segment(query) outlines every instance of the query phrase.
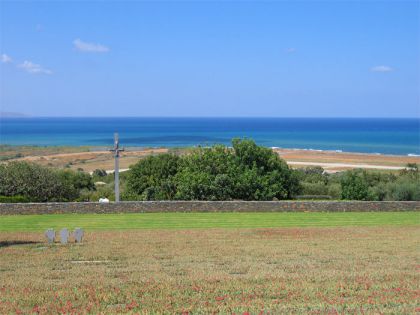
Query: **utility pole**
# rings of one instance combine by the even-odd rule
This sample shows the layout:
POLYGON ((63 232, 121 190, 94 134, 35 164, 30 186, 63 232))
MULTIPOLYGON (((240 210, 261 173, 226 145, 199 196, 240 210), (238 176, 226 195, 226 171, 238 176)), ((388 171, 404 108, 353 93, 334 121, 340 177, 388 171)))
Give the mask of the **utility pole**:
POLYGON ((125 149, 119 149, 119 140, 118 133, 114 133, 114 147, 110 151, 114 153, 115 164, 114 171, 115 192, 115 202, 119 202, 120 200, 119 187, 119 158, 120 154, 119 153, 125 149))

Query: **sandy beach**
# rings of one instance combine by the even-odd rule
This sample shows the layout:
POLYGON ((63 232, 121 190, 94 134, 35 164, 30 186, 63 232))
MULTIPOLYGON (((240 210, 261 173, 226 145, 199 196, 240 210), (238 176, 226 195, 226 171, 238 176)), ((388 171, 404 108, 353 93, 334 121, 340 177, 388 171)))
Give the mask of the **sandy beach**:
POLYGON ((354 153, 346 152, 325 151, 313 150, 284 149, 273 149, 293 167, 318 166, 323 167, 326 171, 333 172, 356 168, 386 170, 399 170, 405 167, 409 163, 415 163, 420 164, 420 156, 385 155, 379 154, 354 153))

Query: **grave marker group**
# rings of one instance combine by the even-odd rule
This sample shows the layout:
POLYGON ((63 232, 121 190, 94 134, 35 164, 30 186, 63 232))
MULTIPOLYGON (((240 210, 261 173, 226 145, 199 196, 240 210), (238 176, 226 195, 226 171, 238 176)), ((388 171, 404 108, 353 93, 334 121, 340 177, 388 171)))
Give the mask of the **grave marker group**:
MULTIPOLYGON (((52 244, 55 242, 56 238, 56 233, 53 228, 48 228, 44 234, 48 241, 48 243, 52 244)), ((63 228, 60 232, 60 240, 61 244, 67 244, 69 241, 70 234, 67 228, 63 228)), ((81 243, 83 239, 84 233, 84 232, 82 228, 76 228, 72 235, 73 236, 76 243, 81 243)))

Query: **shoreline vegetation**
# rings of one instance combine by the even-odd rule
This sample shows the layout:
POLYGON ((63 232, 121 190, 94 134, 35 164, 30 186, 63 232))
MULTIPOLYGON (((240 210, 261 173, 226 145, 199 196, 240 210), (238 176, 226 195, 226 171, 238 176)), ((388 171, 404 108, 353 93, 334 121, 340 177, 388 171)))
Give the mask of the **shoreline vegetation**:
MULTIPOLYGON (((420 174, 419 170, 420 158, 352 153, 271 148, 259 146, 251 139, 232 139, 232 146, 216 145, 211 147, 181 148, 145 148, 139 151, 130 149, 121 153, 120 164, 121 173, 120 186, 122 200, 261 200, 322 200, 413 201, 420 200, 420 174)), ((102 151, 96 147, 19 147, 3 145, 0 149, 2 160, 0 164, 0 202, 97 201, 101 198, 114 199, 113 154, 103 147, 102 151)))
MULTIPOLYGON (((104 169, 110 173, 113 171, 114 164, 113 155, 109 152, 107 147, 101 146, 56 146, 12 145, 2 144, 0 147, 0 163, 8 163, 14 161, 26 161, 35 163, 44 166, 60 168, 67 168, 77 170, 83 169, 83 171, 91 173, 96 169, 104 169)), ((398 155, 380 154, 356 152, 346 152, 327 150, 306 149, 284 148, 272 147, 272 149, 293 168, 300 168, 310 166, 320 166, 327 172, 332 173, 357 168, 382 170, 391 171, 397 171, 404 168, 407 164, 412 163, 420 164, 420 156, 414 155, 398 155)), ((149 147, 126 147, 127 151, 121 153, 120 163, 120 167, 122 171, 126 170, 140 159, 146 156, 164 153, 172 153, 178 155, 186 154, 191 151, 194 147, 181 147, 177 148, 167 147, 147 148, 149 147)))

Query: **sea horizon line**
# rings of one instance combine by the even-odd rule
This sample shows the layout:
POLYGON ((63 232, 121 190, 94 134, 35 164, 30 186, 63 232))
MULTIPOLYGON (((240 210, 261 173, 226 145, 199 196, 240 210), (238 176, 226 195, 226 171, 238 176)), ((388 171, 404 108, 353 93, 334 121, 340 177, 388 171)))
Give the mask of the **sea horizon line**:
POLYGON ((0 114, 0 119, 36 119, 40 118, 43 119, 50 118, 54 119, 59 118, 67 118, 71 119, 76 118, 103 119, 115 118, 136 119, 141 118, 146 119, 150 118, 169 119, 379 119, 394 120, 399 119, 416 120, 420 120, 420 116, 418 117, 375 117, 371 116, 367 117, 362 117, 350 116, 352 117, 336 116, 329 117, 321 116, 314 117, 300 116, 88 116, 90 115, 84 116, 34 116, 28 115, 15 117, 9 116, 1 116, 0 114))

